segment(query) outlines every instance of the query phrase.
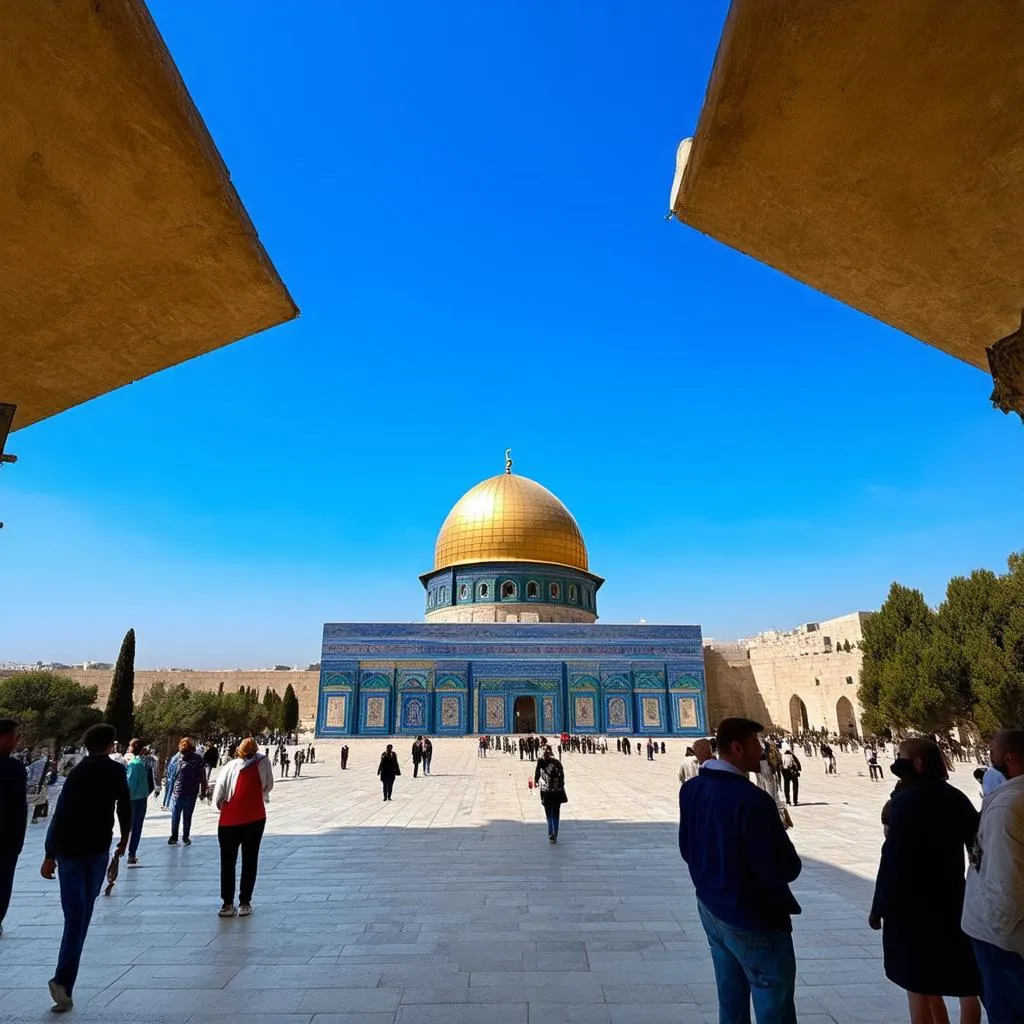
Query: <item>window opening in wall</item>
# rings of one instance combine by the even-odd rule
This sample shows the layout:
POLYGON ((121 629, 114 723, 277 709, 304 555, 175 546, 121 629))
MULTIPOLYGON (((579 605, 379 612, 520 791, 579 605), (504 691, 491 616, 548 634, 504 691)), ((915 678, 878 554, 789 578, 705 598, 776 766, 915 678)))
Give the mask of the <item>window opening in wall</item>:
POLYGON ((516 598, 516 586, 514 582, 510 581, 507 581, 502 584, 501 593, 502 598, 516 598))
POLYGON ((434 603, 434 593, 430 592, 428 595, 428 607, 433 607, 434 603))
POLYGON ((468 585, 464 584, 460 586, 459 594, 461 599, 466 599, 468 596, 468 585))
POLYGON ((569 601, 572 603, 578 603, 578 591, 576 585, 570 585, 569 590, 569 601))
POLYGON ((487 598, 489 595, 489 589, 488 584, 484 583, 480 583, 478 590, 479 596, 482 598, 487 598))
POLYGON ((815 684, 816 686, 820 686, 820 678, 816 677, 815 678, 815 684))
POLYGON ((551 599, 556 600, 560 599, 560 587, 558 583, 551 583, 549 588, 549 592, 551 599))
POLYGON ((527 598, 539 598, 539 584, 535 581, 529 581, 527 584, 527 598))
POLYGON ((847 676, 846 678, 846 682, 848 685, 853 684, 854 681, 852 676, 847 676))

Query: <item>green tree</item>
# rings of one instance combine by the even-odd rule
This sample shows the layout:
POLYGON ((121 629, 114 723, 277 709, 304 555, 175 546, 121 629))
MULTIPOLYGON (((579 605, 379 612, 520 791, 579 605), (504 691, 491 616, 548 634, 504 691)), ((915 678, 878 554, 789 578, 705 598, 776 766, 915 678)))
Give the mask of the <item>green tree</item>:
POLYGON ((129 629, 125 635, 119 652, 107 701, 104 720, 116 728, 118 742, 124 747, 134 736, 134 664, 136 643, 134 629, 129 629))
POLYGON ((286 732, 294 732, 297 728, 299 720, 299 704, 293 687, 290 682, 286 688, 282 701, 281 726, 286 732))
POLYGON ((49 671, 31 671, 14 674, 0 681, 0 716, 17 719, 25 743, 29 746, 53 740, 59 747, 69 743, 77 744, 83 732, 90 726, 102 720, 102 713, 94 706, 97 695, 97 686, 83 686, 70 677, 49 671))
POLYGON ((858 695, 864 709, 863 722, 868 731, 878 734, 888 727, 900 732, 916 725, 915 716, 931 703, 934 693, 916 695, 922 678, 921 669, 923 653, 934 631, 935 614, 927 605, 921 592, 893 583, 880 611, 865 621, 863 646, 864 658, 858 695))

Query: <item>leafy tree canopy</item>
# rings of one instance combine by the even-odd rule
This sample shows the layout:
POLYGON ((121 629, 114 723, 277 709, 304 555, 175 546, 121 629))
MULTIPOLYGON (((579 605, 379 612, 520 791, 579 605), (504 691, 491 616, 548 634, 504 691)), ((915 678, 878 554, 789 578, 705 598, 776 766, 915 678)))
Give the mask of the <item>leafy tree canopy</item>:
POLYGON ((71 678, 54 672, 41 670, 17 673, 0 680, 0 717, 9 717, 18 720, 24 744, 30 746, 55 741, 60 746, 71 744, 77 745, 83 732, 90 726, 102 720, 102 713, 94 706, 97 696, 97 686, 83 686, 71 678))

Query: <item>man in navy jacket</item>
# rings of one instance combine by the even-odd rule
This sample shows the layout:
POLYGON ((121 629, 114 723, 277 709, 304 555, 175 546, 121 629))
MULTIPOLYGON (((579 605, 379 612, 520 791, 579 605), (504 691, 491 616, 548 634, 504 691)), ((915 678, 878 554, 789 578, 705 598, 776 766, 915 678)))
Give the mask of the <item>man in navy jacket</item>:
POLYGON ((746 718, 724 719, 717 730, 718 758, 704 762, 697 777, 680 788, 680 851, 689 868, 696 892, 698 911, 710 945, 718 992, 720 1024, 750 1024, 751 997, 758 1024, 796 1024, 794 996, 796 971, 792 937, 791 915, 801 911, 788 886, 800 874, 801 862, 784 829, 775 800, 751 782, 747 773, 758 772, 762 751, 759 735, 763 726, 746 718))

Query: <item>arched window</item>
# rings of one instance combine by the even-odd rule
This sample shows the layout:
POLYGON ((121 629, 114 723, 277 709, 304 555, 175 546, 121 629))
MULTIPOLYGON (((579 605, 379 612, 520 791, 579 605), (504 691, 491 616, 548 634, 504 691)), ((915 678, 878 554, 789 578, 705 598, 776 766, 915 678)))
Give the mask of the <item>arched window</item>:
POLYGON ((469 593, 467 584, 461 584, 459 591, 459 596, 461 600, 467 599, 469 593))
POLYGON ((527 598, 539 598, 540 593, 539 584, 535 581, 529 581, 527 584, 527 598))
POLYGON ((433 607, 434 603, 434 592, 428 592, 428 607, 433 607))
POLYGON ((570 583, 568 594, 568 598, 570 603, 574 604, 578 603, 578 590, 576 585, 570 583))
POLYGON ((480 583, 478 587, 478 597, 486 599, 489 595, 489 588, 487 583, 480 583))
POLYGON ((551 583, 549 586, 549 595, 552 600, 560 600, 560 587, 558 583, 551 583))
POLYGON ((501 590, 501 597, 504 599, 514 599, 517 595, 517 591, 516 584, 512 581, 506 581, 502 583, 501 590))

